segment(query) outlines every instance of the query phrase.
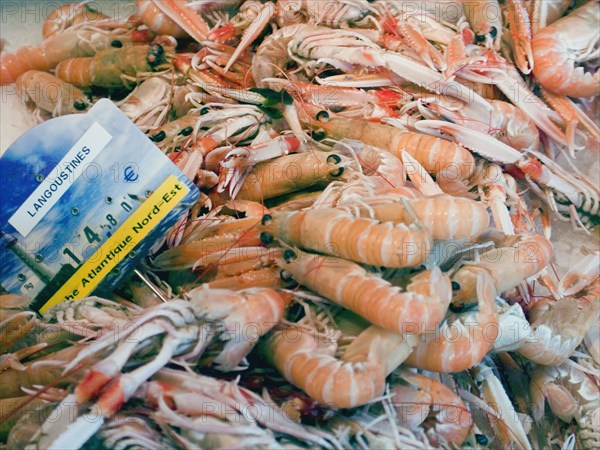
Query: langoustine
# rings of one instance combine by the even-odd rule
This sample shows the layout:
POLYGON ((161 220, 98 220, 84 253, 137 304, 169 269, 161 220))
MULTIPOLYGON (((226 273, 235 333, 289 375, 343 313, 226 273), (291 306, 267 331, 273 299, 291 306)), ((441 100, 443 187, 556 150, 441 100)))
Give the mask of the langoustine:
MULTIPOLYGON (((257 315, 277 309, 273 322, 281 322, 290 298, 296 298, 286 318, 297 322, 297 311, 314 303, 335 315, 339 307, 352 310, 358 323, 348 346, 343 336, 335 345, 319 341, 323 330, 306 321, 269 326, 246 342, 218 344, 203 353, 202 361, 230 372, 241 368, 233 363, 262 337, 272 363, 293 384, 321 403, 357 408, 353 427, 360 428, 374 446, 409 441, 415 446, 445 444, 429 431, 430 421, 415 424, 395 420, 389 409, 386 420, 394 425, 377 431, 364 421, 380 406, 360 409, 361 403, 386 402, 386 374, 405 376, 407 384, 426 387, 428 396, 411 388, 391 386, 399 406, 417 397, 437 413, 439 402, 457 401, 443 386, 455 388, 465 401, 452 410, 461 414, 461 430, 446 429, 445 442, 484 445, 477 414, 475 428, 468 415, 482 405, 467 394, 478 393, 488 400, 488 387, 501 385, 503 366, 497 376, 486 375, 464 391, 454 381, 479 371, 492 349, 493 331, 502 322, 495 304, 495 293, 518 303, 541 342, 528 340, 516 351, 535 362, 556 364, 566 359, 590 371, 590 363, 569 360, 580 344, 592 316, 585 317, 583 284, 598 277, 596 271, 578 268, 554 288, 543 271, 552 262, 552 245, 537 231, 541 207, 528 199, 554 188, 558 204, 555 210, 566 215, 566 207, 580 208, 593 225, 599 206, 593 190, 577 175, 569 179, 553 165, 554 144, 547 139, 579 144, 571 106, 586 108, 587 99, 568 103, 549 88, 529 105, 509 90, 509 76, 497 81, 515 106, 477 96, 431 97, 451 86, 462 86, 467 77, 477 87, 504 65, 512 77, 511 58, 524 74, 532 67, 527 47, 530 27, 534 37, 546 35, 525 22, 519 0, 511 2, 510 33, 514 53, 494 54, 505 29, 467 4, 498 5, 497 2, 461 2, 469 22, 435 24, 428 13, 421 19, 386 2, 337 2, 337 15, 309 9, 314 2, 245 3, 232 20, 218 8, 209 12, 190 2, 140 2, 142 21, 156 32, 170 34, 151 44, 168 47, 165 72, 147 60, 148 53, 134 59, 141 64, 121 64, 107 82, 91 67, 149 42, 152 37, 135 19, 123 26, 123 42, 80 52, 73 46, 40 69, 46 71, 58 63, 57 74, 80 86, 86 98, 102 85, 111 94, 143 82, 161 104, 142 106, 147 116, 136 116, 135 95, 121 107, 134 117, 145 117, 138 125, 202 190, 202 201, 179 223, 152 259, 151 272, 160 285, 190 297, 204 291, 206 303, 225 303, 220 289, 232 289, 227 295, 246 298, 250 288, 282 301, 257 308, 257 315), (454 177, 464 188, 426 195, 410 167, 410 155, 431 173, 443 190, 454 177), (577 295, 562 299, 537 321, 538 283, 530 282, 536 276, 557 295, 577 295), (574 338, 555 324, 556 316, 570 305, 577 335, 574 338), (398 364, 443 372, 441 384, 403 368, 396 372, 398 364), (472 254, 458 250, 440 268, 432 255, 441 248, 466 247, 472 254), (454 43, 468 51, 458 65, 450 58, 454 43), (347 137, 371 148, 342 152, 347 137), (291 25, 281 11, 287 6, 297 12, 291 25), (442 339, 453 330, 461 330, 456 343, 442 339), (544 101, 564 114, 555 115, 541 108, 544 101), (298 333, 297 343, 286 341, 286 334, 298 333), (450 120, 455 123, 419 122, 420 119, 450 120), (497 229, 515 237, 502 242, 497 229), (190 18, 204 18, 186 31, 190 18), (428 86, 415 86, 421 73, 428 86), (338 205, 328 195, 341 192, 338 205), (353 86, 336 92, 335 83, 353 86), (485 180, 486 173, 502 175, 494 180, 485 180), (470 370, 456 377, 445 373, 470 370), (415 330, 431 331, 432 339, 415 330), (190 38, 202 41, 202 50, 190 38), (460 85, 447 82, 452 75, 460 85)), ((188 304, 172 300, 165 324, 181 315, 182 329, 156 332, 165 336, 159 357, 141 371, 104 373, 115 385, 93 384, 88 400, 102 402, 118 397, 115 407, 107 409, 108 416, 130 398, 160 410, 149 421, 119 426, 106 416, 99 432, 113 446, 116 432, 153 436, 154 420, 173 419, 173 435, 199 445, 238 443, 217 420, 210 423, 223 433, 195 433, 183 396, 200 394, 188 387, 179 391, 178 378, 162 368, 156 380, 138 383, 151 369, 180 358, 177 340, 197 325, 189 321, 188 304)), ((12 396, 19 392, 19 369, 28 377, 30 366, 25 359, 46 351, 42 343, 6 354, 2 361, 13 382, 12 396)), ((65 37, 90 23, 78 24, 84 4, 47 32, 65 37)), ((95 333, 113 318, 91 308, 98 320, 107 321, 92 325, 81 320, 75 330, 95 333)), ((212 321, 203 316, 207 329, 240 318, 236 307, 212 321)), ((586 412, 581 439, 593 443, 594 412, 586 412)), ((76 101, 40 105, 51 113, 74 112, 76 101)), ((161 301, 131 286, 132 300, 147 305, 161 301)), ((249 428, 257 442, 277 445, 267 431, 249 428)), ((68 376, 60 386, 86 390, 86 381, 68 376)), ((51 383, 60 377, 57 369, 27 384, 51 383)), ((14 313, 14 323, 35 324, 29 312, 14 313)), ((523 430, 503 441, 527 445, 523 430)), ((546 379, 546 391, 558 392, 567 400, 571 398, 546 379)), ((56 318, 58 328, 66 326, 67 309, 56 318)), ((499 353, 497 359, 510 368, 510 353, 499 353)), ((250 369, 273 370, 250 358, 250 369)), ((517 355, 514 363, 525 376, 530 374, 517 355)), ((545 79, 534 72, 529 88, 545 79)), ((338 446, 329 437, 311 442, 338 446)), ((509 433, 507 423, 489 428, 509 433)), ((84 346, 73 353, 91 354, 84 346)))

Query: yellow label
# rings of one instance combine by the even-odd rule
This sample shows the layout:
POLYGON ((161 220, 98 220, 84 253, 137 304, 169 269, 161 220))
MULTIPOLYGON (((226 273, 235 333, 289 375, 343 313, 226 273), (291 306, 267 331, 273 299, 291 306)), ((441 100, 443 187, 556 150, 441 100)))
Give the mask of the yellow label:
POLYGON ((57 304, 67 300, 77 300, 87 297, 116 266, 172 211, 190 190, 172 174, 116 231, 89 259, 80 266, 72 277, 56 292, 40 310, 41 314, 57 304))

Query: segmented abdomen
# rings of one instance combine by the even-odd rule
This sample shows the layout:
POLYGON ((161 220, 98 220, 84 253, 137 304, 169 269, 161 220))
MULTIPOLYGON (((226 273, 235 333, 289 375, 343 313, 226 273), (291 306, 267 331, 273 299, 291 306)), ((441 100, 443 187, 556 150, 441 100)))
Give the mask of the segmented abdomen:
POLYGON ((275 333, 267 345, 268 353, 277 369, 283 374, 288 381, 302 389, 313 399, 337 408, 349 408, 367 403, 383 393, 385 377, 383 366, 380 361, 373 361, 369 360, 352 363, 341 361, 335 358, 328 349, 319 346, 319 338, 313 333, 301 328, 289 328, 275 333))
POLYGON ((93 83, 95 68, 95 62, 93 57, 87 57, 85 58, 73 58, 60 62, 56 68, 56 75, 63 80, 69 83, 79 86, 89 86, 93 83))
POLYGON ((433 329, 444 319, 449 298, 443 300, 441 291, 430 292, 431 272, 425 272, 412 282, 406 292, 375 276, 370 276, 366 273, 353 274, 341 278, 338 285, 336 302, 344 307, 357 313, 372 323, 388 330, 404 334, 418 333, 424 329, 433 329))
POLYGON ((312 250, 372 265, 398 268, 418 265, 426 259, 432 245, 431 236, 427 230, 415 225, 395 224, 389 222, 381 223, 375 220, 362 218, 354 218, 350 214, 337 210, 318 209, 277 215, 288 217, 280 222, 279 228, 285 232, 279 233, 285 241, 287 235, 291 243, 312 250))
POLYGON ((475 237, 487 230, 489 226, 489 217, 486 206, 482 203, 465 198, 455 197, 443 194, 440 195, 413 200, 410 203, 419 219, 428 227, 435 239, 445 240, 450 239, 466 239, 475 237))
POLYGON ((400 151, 405 150, 419 162, 428 172, 438 174, 442 173, 447 178, 454 180, 467 180, 473 174, 475 167, 475 160, 471 153, 466 149, 454 143, 433 136, 412 132, 407 132, 400 135, 395 148, 390 149, 396 156, 400 157, 400 151))

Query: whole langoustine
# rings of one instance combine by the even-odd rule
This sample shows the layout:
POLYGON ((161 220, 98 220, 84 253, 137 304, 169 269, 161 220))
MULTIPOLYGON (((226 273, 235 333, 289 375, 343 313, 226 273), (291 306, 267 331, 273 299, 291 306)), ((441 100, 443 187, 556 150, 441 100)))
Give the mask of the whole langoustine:
POLYGON ((298 250, 286 249, 278 263, 281 268, 289 273, 294 280, 345 308, 354 312, 374 324, 387 330, 401 334, 418 334, 435 326, 443 320, 451 298, 451 288, 449 278, 437 269, 423 272, 413 277, 409 285, 404 289, 392 285, 378 276, 368 272, 356 263, 337 258, 305 253, 298 250))
POLYGON ((336 359, 329 346, 323 346, 313 332, 298 328, 289 327, 274 333, 265 346, 266 352, 275 367, 293 384, 306 391, 309 396, 323 403, 340 408, 350 408, 367 403, 383 393, 385 382, 384 367, 376 349, 351 361, 345 361, 344 357, 336 359), (289 339, 287 335, 293 335, 295 339, 289 339))
POLYGON ((139 74, 152 72, 164 67, 168 62, 170 52, 157 43, 150 46, 146 45, 134 46, 102 51, 91 57, 67 59, 59 63, 56 68, 56 75, 63 80, 77 86, 87 87, 92 85, 102 87, 117 87, 129 84, 126 77, 135 77, 139 74))
POLYGON ((403 150, 407 152, 412 156, 430 173, 443 175, 447 178, 459 181, 466 181, 473 175, 476 166, 474 157, 467 149, 455 143, 436 137, 415 132, 401 130, 389 125, 339 117, 335 117, 332 113, 323 111, 315 113, 313 119, 304 118, 308 124, 318 130, 323 130, 326 137, 337 139, 350 139, 362 141, 366 144, 383 149, 400 158, 403 150))
POLYGON ((101 51, 137 43, 140 44, 150 41, 152 34, 146 30, 137 31, 119 30, 91 30, 87 29, 73 30, 68 30, 55 34, 48 38, 39 46, 27 46, 19 49, 14 53, 3 52, 0 56, 0 86, 15 82, 18 77, 29 70, 49 71, 54 68, 62 61, 72 58, 89 57, 101 51))
POLYGON ((260 202, 264 200, 295 192, 321 184, 326 184, 341 177, 345 170, 344 165, 346 159, 333 153, 316 152, 291 154, 267 161, 260 162, 253 167, 242 185, 236 198, 240 200, 248 200, 260 202))
POLYGON ((269 243, 273 236, 287 244, 367 264, 392 268, 413 267, 425 261, 432 246, 431 235, 427 229, 414 224, 395 223, 389 222, 381 223, 373 219, 356 217, 345 211, 338 209, 315 209, 293 212, 274 212, 263 217, 263 232, 260 239, 269 243))
MULTIPOLYGON (((279 327, 263 344, 263 353, 288 381, 304 390, 310 397, 321 403, 336 408, 351 408, 371 402, 381 395, 385 386, 385 378, 390 374, 406 359, 412 347, 413 336, 404 336, 373 325, 361 331, 343 351, 339 358, 337 354, 339 342, 332 342, 327 330, 323 333, 313 327, 309 318, 304 317, 298 323, 279 327)), ((348 325, 342 325, 342 338, 348 325)))

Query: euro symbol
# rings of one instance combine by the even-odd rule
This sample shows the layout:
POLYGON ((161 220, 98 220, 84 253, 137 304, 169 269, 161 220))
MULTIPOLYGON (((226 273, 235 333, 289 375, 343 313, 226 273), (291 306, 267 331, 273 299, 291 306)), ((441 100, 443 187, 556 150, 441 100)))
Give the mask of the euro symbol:
POLYGON ((128 183, 136 182, 138 180, 139 176, 135 171, 133 165, 129 165, 125 167, 124 172, 124 181, 128 183))

